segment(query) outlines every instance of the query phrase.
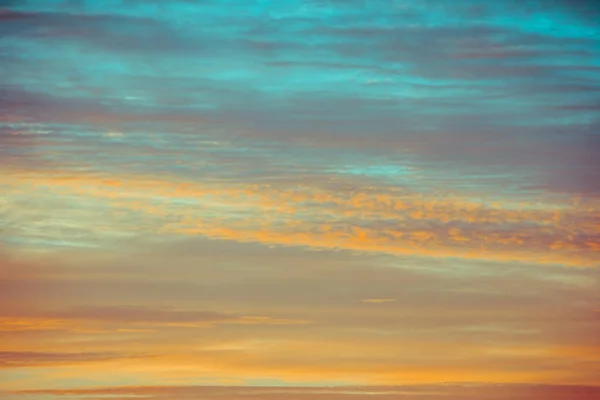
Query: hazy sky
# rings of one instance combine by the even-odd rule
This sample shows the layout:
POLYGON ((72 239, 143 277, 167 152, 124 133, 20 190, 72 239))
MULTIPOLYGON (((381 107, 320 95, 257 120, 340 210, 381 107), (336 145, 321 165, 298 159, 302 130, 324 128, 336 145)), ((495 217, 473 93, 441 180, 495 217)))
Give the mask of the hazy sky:
POLYGON ((251 0, 4 0, 0 4, 0 391, 9 400, 188 399, 335 400, 446 399, 592 399, 600 380, 600 4, 582 0, 251 0))

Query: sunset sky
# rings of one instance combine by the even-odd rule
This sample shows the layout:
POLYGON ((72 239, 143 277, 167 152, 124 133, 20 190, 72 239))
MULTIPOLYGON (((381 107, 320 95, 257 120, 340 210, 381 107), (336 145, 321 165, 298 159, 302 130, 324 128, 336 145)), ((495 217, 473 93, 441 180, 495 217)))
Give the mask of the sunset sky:
POLYGON ((225 400, 600 399, 600 2, 580 0, 120 0, 0 0, 0 398, 9 400, 190 399, 225 400))

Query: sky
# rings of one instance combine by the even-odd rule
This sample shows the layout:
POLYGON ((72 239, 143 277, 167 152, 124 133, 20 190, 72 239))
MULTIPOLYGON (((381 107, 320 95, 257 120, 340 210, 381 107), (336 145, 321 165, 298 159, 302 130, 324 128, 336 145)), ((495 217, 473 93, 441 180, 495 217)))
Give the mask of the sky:
POLYGON ((190 399, 332 400, 445 399, 591 399, 600 393, 600 4, 583 0, 369 0, 0 0, 0 396, 9 400, 190 399))

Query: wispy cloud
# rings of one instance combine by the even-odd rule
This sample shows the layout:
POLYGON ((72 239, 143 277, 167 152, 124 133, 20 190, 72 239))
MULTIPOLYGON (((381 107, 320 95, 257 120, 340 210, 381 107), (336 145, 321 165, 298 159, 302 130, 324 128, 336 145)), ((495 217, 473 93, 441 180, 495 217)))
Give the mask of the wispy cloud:
POLYGON ((599 9, 592 1, 358 1, 354 0, 208 1, 23 1, 3 1, 0 10, 0 379, 14 398, 113 397, 184 398, 346 398, 459 397, 559 398, 592 396, 591 388, 542 386, 536 384, 597 384, 600 289, 600 157, 600 51, 599 9), (535 386, 425 386, 421 388, 347 388, 354 385, 436 384, 448 382, 531 383, 535 386), (247 388, 252 386, 328 385, 345 388, 247 388), (212 385, 245 385, 236 390, 212 385))
POLYGON ((500 395, 516 399, 540 399, 544 398, 556 400, 570 398, 577 395, 581 398, 592 396, 599 390, 595 387, 525 385, 437 385, 425 386, 351 387, 309 388, 295 387, 279 388, 253 387, 237 387, 233 388, 221 387, 119 387, 103 389, 25 391, 12 393, 12 395, 42 394, 53 395, 57 398, 76 395, 83 396, 103 395, 120 396, 124 399, 130 396, 146 396, 156 400, 171 398, 175 396, 179 398, 196 398, 200 396, 207 399, 216 398, 235 399, 253 399, 257 398, 273 400, 284 399, 296 400, 322 398, 338 400, 347 399, 375 399, 379 400, 413 398, 417 396, 421 399, 436 399, 443 396, 449 399, 489 399, 496 398, 500 395))
POLYGON ((173 182, 133 176, 126 178, 115 176, 107 178, 75 173, 53 174, 23 171, 2 180, 9 187, 10 205, 5 212, 7 219, 15 218, 13 237, 36 234, 41 241, 61 242, 65 245, 85 244, 86 235, 98 236, 104 224, 106 239, 119 240, 121 236, 137 238, 144 223, 164 235, 202 236, 247 242, 329 248, 408 255, 576 265, 597 265, 598 238, 596 233, 598 226, 595 201, 579 207, 571 202, 550 203, 467 198, 450 193, 418 193, 408 190, 391 190, 386 188, 348 191, 326 187, 320 180, 293 186, 252 185, 195 183, 188 181, 173 182), (54 228, 56 217, 40 217, 33 207, 16 200, 34 192, 38 203, 55 204, 55 212, 80 207, 80 222, 65 226, 64 221, 54 228), (33 214, 29 219, 36 219, 35 225, 23 226, 21 219, 27 214, 33 214), (87 227, 94 229, 93 234, 80 232, 87 227), (108 216, 104 213, 105 209, 115 210, 108 216))
MULTIPOLYGON (((396 262, 394 258, 383 259, 339 253, 261 248, 252 245, 196 241, 144 255, 97 256, 88 252, 61 257, 62 263, 32 268, 20 263, 13 268, 28 273, 8 274, 3 286, 16 288, 2 293, 2 303, 21 306, 0 308, 3 338, 12 351, 44 353, 71 353, 73 342, 85 353, 120 354, 140 353, 153 355, 151 362, 133 358, 89 361, 82 373, 103 376, 115 365, 132 383, 148 380, 197 383, 199 369, 216 380, 231 379, 243 384, 258 379, 292 383, 322 383, 347 382, 379 384, 476 380, 501 382, 592 383, 598 346, 595 305, 598 301, 598 277, 596 269, 567 269, 557 266, 506 266, 502 268, 483 267, 478 263, 460 267, 451 262, 396 262)), ((39 379, 50 372, 31 368, 58 367, 64 363, 60 359, 40 365, 24 363, 20 366, 39 379)), ((69 382, 53 377, 55 382, 69 382)))
POLYGON ((29 367, 34 366, 74 364, 103 361, 128 358, 147 357, 142 355, 105 353, 100 352, 96 353, 52 353, 8 351, 10 352, 0 352, 0 368, 29 367))
POLYGON ((360 300, 365 303, 380 304, 394 302, 395 300, 396 299, 377 298, 373 298, 369 299, 366 299, 360 300))

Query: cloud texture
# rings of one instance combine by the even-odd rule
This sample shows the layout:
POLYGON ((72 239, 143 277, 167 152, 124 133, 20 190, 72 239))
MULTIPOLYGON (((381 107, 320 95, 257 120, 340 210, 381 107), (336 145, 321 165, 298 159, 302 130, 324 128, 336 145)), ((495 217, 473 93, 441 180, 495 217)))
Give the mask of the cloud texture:
POLYGON ((593 398, 600 373, 600 105, 600 8, 592 1, 293 0, 259 1, 22 0, 0 2, 0 387, 8 399, 98 399, 111 394, 114 398, 339 399, 438 398, 442 392, 450 398, 593 398))

